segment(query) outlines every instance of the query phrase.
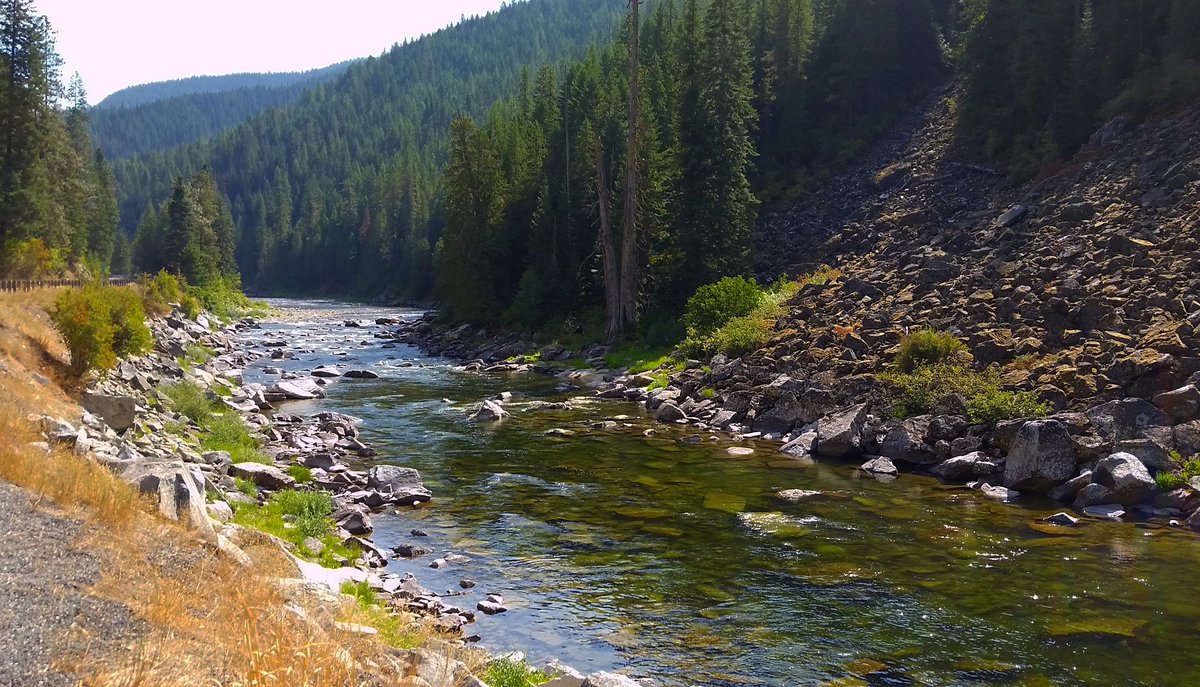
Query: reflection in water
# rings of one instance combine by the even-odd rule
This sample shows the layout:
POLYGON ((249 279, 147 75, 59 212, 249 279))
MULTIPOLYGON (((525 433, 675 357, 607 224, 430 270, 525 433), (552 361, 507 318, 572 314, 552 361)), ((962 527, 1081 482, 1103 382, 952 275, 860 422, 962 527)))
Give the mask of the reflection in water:
POLYGON ((386 461, 418 468, 436 497, 429 508, 376 517, 376 543, 394 547, 419 527, 439 553, 463 552, 470 562, 433 571, 426 560, 392 562, 392 571, 412 571, 431 589, 457 590, 462 577, 479 582, 472 591, 503 593, 510 613, 479 619, 477 630, 491 649, 527 651, 534 659, 554 656, 585 670, 618 668, 676 685, 920 684, 925 685, 1188 685, 1200 668, 1191 640, 1199 617, 1192 588, 1200 547, 1191 534, 1096 521, 1069 533, 1038 531, 1031 522, 1053 512, 1049 503, 1020 508, 987 501, 964 489, 909 475, 885 484, 859 474, 849 465, 786 461, 763 444, 750 456, 730 455, 728 441, 683 443, 690 431, 662 429, 655 438, 641 435, 648 422, 636 407, 554 394, 554 378, 461 373, 406 346, 383 349, 368 330, 343 328, 341 320, 378 315, 379 311, 330 306, 304 323, 267 324, 257 335, 313 351, 290 361, 264 361, 246 376, 261 380, 266 364, 299 371, 332 362, 371 367, 383 377, 372 381, 343 380, 333 386, 328 400, 288 405, 284 412, 335 410, 364 418, 364 430, 386 461), (525 392, 511 419, 492 425, 474 425, 465 419, 479 401, 503 391, 525 392), (790 503, 774 496, 781 488, 821 492, 790 503), (544 435, 551 429, 569 429, 570 436, 544 435), (568 401, 568 411, 542 403, 568 401))

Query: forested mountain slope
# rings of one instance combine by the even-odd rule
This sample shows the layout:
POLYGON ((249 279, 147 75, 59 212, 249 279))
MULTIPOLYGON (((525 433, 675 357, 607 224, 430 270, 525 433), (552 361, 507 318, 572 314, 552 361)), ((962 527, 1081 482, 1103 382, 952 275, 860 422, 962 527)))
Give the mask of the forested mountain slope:
POLYGON ((448 124, 459 113, 483 114, 496 101, 518 89, 527 68, 581 54, 591 45, 608 39, 617 29, 625 3, 531 0, 464 22, 351 66, 340 80, 287 106, 266 112, 211 140, 119 163, 122 219, 130 229, 150 203, 166 197, 173 175, 209 166, 230 203, 239 229, 238 258, 247 284, 276 289, 380 290, 407 283, 428 293, 429 262, 440 225, 434 214, 448 124))
POLYGON ((305 92, 337 78, 349 67, 348 62, 303 73, 277 74, 244 74, 219 77, 200 77, 134 87, 112 95, 91 110, 91 129, 94 140, 110 159, 115 160, 195 142, 242 122, 261 111, 293 102, 305 92))

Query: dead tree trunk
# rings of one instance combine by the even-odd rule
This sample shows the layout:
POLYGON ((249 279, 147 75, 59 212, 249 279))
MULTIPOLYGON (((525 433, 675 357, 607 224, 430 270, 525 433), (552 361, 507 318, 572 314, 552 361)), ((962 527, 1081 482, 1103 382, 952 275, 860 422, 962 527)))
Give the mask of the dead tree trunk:
POLYGON ((620 290, 620 320, 622 328, 635 325, 638 317, 637 306, 641 276, 639 256, 638 203, 639 195, 638 190, 640 163, 639 131, 639 74, 640 70, 639 9, 641 0, 630 0, 630 87, 628 111, 626 163, 623 208, 622 252, 620 290))
POLYGON ((609 340, 613 340, 619 336, 622 330, 621 309, 621 283, 612 231, 611 208, 611 190, 604 158, 603 146, 599 134, 595 135, 594 142, 594 153, 596 168, 597 196, 599 221, 598 244, 601 252, 606 312, 606 335, 609 340))

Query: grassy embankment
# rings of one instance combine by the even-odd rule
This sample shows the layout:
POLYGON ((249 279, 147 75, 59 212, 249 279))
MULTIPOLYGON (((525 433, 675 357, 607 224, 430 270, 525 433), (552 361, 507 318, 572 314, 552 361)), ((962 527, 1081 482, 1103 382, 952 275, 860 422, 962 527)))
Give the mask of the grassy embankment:
MULTIPOLYGON (((125 605, 142 622, 134 637, 93 637, 82 624, 77 636, 46 639, 61 642, 60 658, 53 667, 77 675, 81 685, 100 687, 160 687, 202 684, 315 687, 357 684, 405 684, 408 669, 389 649, 427 645, 433 631, 407 617, 393 613, 363 591, 350 596, 301 594, 278 580, 299 577, 296 566, 265 533, 241 542, 254 564, 247 569, 220 555, 194 534, 158 517, 153 506, 104 468, 60 446, 48 452, 31 444, 41 438, 28 416, 38 413, 75 420, 80 412, 73 399, 80 382, 70 374, 67 354, 46 313, 57 293, 51 290, 19 294, 0 294, 0 478, 33 492, 35 505, 83 522, 85 533, 77 546, 98 558, 102 576, 87 593, 125 605)), ((484 671, 486 658, 439 642, 431 645, 484 671)), ((218 425, 209 424, 210 443, 226 438, 218 425)), ((509 681, 498 675, 492 686, 515 687, 529 681, 509 681)))

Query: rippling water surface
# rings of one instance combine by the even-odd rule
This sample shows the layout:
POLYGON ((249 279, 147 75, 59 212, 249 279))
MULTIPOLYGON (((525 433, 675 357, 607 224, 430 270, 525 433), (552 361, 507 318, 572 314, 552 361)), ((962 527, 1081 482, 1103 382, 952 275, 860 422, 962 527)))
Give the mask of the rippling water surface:
POLYGON ((1198 638, 1200 538, 1154 526, 1091 522, 1071 536, 1041 534, 1030 523, 1055 511, 1049 502, 1017 507, 984 501, 975 493, 909 474, 887 483, 857 474, 851 465, 829 462, 806 467, 761 444, 748 458, 729 455, 730 440, 686 443, 695 431, 667 430, 649 439, 641 434, 651 424, 637 406, 554 393, 555 378, 465 373, 407 346, 384 350, 368 329, 343 328, 342 321, 405 312, 314 302, 279 301, 288 321, 266 324, 258 338, 285 338, 308 352, 291 361, 257 363, 247 379, 269 381, 260 371, 267 364, 300 371, 331 362, 370 368, 383 377, 372 381, 343 380, 332 386, 328 400, 289 404, 284 412, 335 410, 365 419, 364 436, 378 447, 383 461, 417 468, 436 497, 429 508, 375 517, 375 542, 388 547, 410 540, 413 527, 430 534, 419 542, 469 556, 470 563, 432 571, 427 559, 391 562, 390 571, 413 571, 427 588, 455 590, 463 577, 480 583, 466 605, 488 591, 503 593, 510 612, 480 619, 475 628, 490 650, 527 652, 531 659, 557 657, 582 670, 616 669, 671 685, 1192 685, 1200 683, 1198 638), (505 391, 521 396, 502 423, 477 425, 466 419, 480 401, 505 391), (774 498, 779 489, 819 490, 824 495, 792 505, 774 498), (549 429, 569 429, 571 437, 545 436, 549 429), (545 408, 565 401, 568 411, 545 408))

